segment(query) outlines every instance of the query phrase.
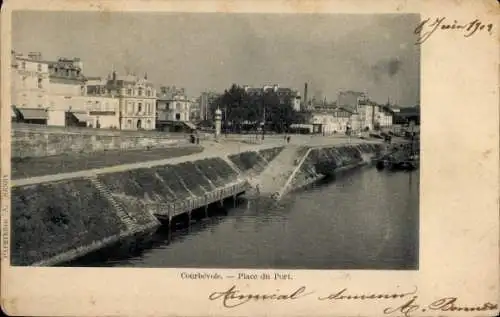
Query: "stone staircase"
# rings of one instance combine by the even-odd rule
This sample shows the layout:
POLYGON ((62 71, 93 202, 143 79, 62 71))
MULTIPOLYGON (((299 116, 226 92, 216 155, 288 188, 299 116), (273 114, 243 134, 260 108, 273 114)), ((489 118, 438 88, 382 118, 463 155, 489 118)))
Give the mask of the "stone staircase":
POLYGON ((285 186, 290 176, 296 168, 297 163, 300 159, 298 156, 298 151, 300 147, 296 145, 287 145, 269 164, 262 172, 257 179, 252 181, 252 186, 258 186, 260 194, 272 196, 276 199, 279 199, 281 189, 285 186))
POLYGON ((110 203, 113 207, 116 212, 116 214, 120 220, 124 223, 128 231, 132 230, 135 226, 135 222, 133 218, 123 209, 121 205, 117 203, 112 194, 106 186, 96 178, 90 178, 93 185, 97 188, 101 195, 103 195, 110 203))

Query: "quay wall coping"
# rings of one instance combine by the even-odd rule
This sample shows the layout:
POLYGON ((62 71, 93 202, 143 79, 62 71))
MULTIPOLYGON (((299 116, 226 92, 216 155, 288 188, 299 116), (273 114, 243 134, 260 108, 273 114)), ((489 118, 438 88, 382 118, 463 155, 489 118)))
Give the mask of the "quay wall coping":
POLYGON ((102 152, 106 150, 129 149, 162 148, 188 143, 188 135, 155 135, 133 134, 109 133, 83 132, 72 132, 28 130, 21 129, 11 131, 11 158, 43 157, 68 153, 83 153, 102 152))
POLYGON ((102 128, 76 127, 47 126, 28 124, 13 123, 11 127, 11 133, 17 132, 42 133, 69 134, 103 135, 116 136, 145 137, 162 137, 183 136, 183 133, 167 132, 163 132, 155 130, 123 130, 102 128))

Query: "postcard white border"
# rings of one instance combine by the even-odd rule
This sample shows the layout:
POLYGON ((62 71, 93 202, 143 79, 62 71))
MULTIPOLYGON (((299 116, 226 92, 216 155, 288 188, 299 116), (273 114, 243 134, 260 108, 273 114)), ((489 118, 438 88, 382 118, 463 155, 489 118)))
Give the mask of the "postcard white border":
MULTIPOLYGON (((473 306, 487 302, 498 303, 499 146, 498 9, 496 1, 272 1, 9 1, 2 9, 2 44, 1 173, 3 178, 10 173, 10 96, 9 77, 10 53, 10 10, 61 10, 128 11, 225 12, 326 13, 420 13, 423 18, 447 17, 466 22, 476 19, 494 24, 493 34, 481 33, 466 39, 460 32, 436 32, 421 48, 422 157, 420 211, 420 269, 416 271, 360 271, 346 270, 326 271, 294 270, 292 282, 244 281, 236 285, 246 292, 273 292, 277 289, 293 289, 304 285, 310 290, 325 294, 347 287, 353 293, 412 291, 417 286, 419 302, 428 303, 438 298, 450 296, 459 298, 460 303, 473 306)), ((182 280, 179 273, 192 270, 112 268, 32 268, 10 267, 8 259, 2 257, 2 306, 11 315, 67 315, 90 316, 101 315, 222 316, 311 316, 381 315, 387 304, 382 301, 351 301, 319 302, 312 296, 302 300, 278 303, 252 302, 233 309, 224 309, 218 301, 207 300, 210 292, 228 289, 232 281, 182 280)), ((2 195, 2 235, 9 218, 10 197, 2 195)), ((413 316, 472 315, 462 312, 417 311, 413 316)), ((226 273, 239 270, 194 270, 226 273)), ((472 316, 495 314, 490 311, 472 316)), ((2 239, 2 251, 7 246, 2 239)))

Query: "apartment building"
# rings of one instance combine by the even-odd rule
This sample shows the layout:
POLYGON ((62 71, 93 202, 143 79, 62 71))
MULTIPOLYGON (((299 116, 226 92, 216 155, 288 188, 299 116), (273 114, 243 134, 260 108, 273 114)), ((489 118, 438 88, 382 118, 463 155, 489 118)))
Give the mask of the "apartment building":
POLYGON ((94 108, 89 109, 89 113, 94 117, 94 121, 106 115, 114 118, 110 118, 106 117, 106 122, 111 125, 111 122, 116 122, 119 129, 126 130, 154 130, 156 126, 155 119, 156 91, 152 83, 148 80, 146 75, 142 78, 132 74, 120 76, 114 71, 107 79, 93 79, 87 83, 87 95, 95 97, 108 98, 106 99, 94 100, 94 108), (118 106, 116 111, 111 110, 116 106, 116 102, 111 99, 118 99, 118 106), (95 101, 100 101, 97 107, 95 101))

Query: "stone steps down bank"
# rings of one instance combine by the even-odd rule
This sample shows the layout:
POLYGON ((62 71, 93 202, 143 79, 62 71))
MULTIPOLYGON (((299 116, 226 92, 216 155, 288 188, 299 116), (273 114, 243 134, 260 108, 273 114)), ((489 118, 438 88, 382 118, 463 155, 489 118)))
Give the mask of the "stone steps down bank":
POLYGON ((170 218, 245 191, 248 187, 247 175, 257 175, 283 148, 277 147, 242 153, 230 156, 239 164, 234 163, 225 157, 215 157, 172 165, 168 164, 116 172, 97 173, 72 178, 20 185, 13 184, 11 195, 12 199, 11 210, 11 264, 15 266, 50 266, 68 262, 92 252, 118 244, 128 245, 132 248, 143 240, 148 240, 161 224, 160 219, 170 218))

